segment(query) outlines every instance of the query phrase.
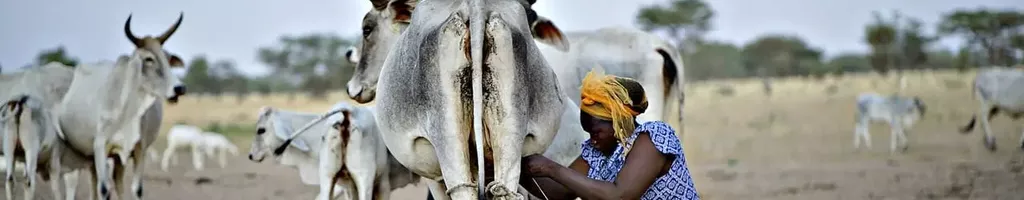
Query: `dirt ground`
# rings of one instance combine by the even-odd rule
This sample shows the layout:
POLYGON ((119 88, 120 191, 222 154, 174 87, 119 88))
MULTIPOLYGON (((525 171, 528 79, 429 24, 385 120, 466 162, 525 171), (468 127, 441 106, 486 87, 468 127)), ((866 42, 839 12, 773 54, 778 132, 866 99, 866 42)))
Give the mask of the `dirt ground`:
MULTIPOLYGON (((976 107, 965 84, 967 75, 932 75, 911 79, 908 93, 922 97, 928 107, 926 117, 908 133, 909 149, 904 153, 890 154, 889 149, 889 130, 886 124, 873 124, 871 131, 873 149, 854 150, 852 142, 854 100, 858 92, 869 91, 889 93, 876 83, 867 84, 860 80, 813 82, 803 80, 786 82, 779 81, 771 97, 766 97, 756 89, 758 84, 731 82, 698 85, 688 90, 684 126, 679 125, 689 166, 697 188, 705 200, 763 199, 780 200, 806 199, 810 200, 939 199, 1024 200, 1024 164, 1019 142, 1022 125, 1003 116, 997 117, 991 123, 999 148, 993 153, 983 147, 980 128, 969 134, 961 134, 958 130, 969 118, 976 107), (736 94, 722 95, 722 85, 732 85, 736 94)), ((181 161, 169 172, 159 171, 156 163, 148 165, 145 177, 147 199, 221 199, 225 200, 276 199, 313 199, 318 187, 299 183, 296 170, 268 163, 257 164, 244 159, 249 141, 237 141, 243 153, 231 158, 227 169, 220 169, 211 159, 206 170, 201 172, 192 171, 189 155, 182 151, 181 161)), ((424 199, 426 192, 425 185, 398 189, 391 196, 395 199, 424 199)), ((227 109, 224 104, 248 106, 252 111, 224 115, 233 119, 253 115, 258 106, 227 101, 223 104, 210 104, 198 109, 227 109)), ((45 196, 50 186, 39 185, 39 193, 45 196)), ((178 111, 171 111, 169 116, 180 119, 178 111)), ((80 198, 85 194, 85 186, 78 188, 80 198)))

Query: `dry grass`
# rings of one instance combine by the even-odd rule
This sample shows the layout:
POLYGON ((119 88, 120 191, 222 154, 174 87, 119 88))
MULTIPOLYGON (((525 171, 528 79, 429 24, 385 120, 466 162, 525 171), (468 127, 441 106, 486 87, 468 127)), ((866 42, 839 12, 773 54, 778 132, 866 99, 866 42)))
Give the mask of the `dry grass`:
MULTIPOLYGON (((997 117, 992 123, 1000 149, 995 152, 984 150, 981 144, 981 134, 961 135, 955 130, 971 116, 975 105, 968 86, 974 72, 958 73, 954 71, 907 72, 907 94, 921 97, 929 107, 929 114, 908 135, 910 148, 906 154, 890 155, 888 151, 888 127, 881 123, 872 127, 873 149, 856 151, 852 147, 854 98, 860 92, 894 93, 897 82, 895 76, 886 78, 873 74, 849 74, 845 76, 820 79, 792 78, 773 81, 773 95, 765 97, 760 79, 711 81, 687 85, 685 128, 673 122, 683 137, 688 162, 697 186, 705 199, 1018 199, 1024 195, 1024 176, 1020 176, 1018 128, 1006 119, 997 117)), ((167 107, 164 123, 183 122, 204 127, 213 123, 252 126, 260 106, 269 106, 298 111, 323 112, 337 99, 348 99, 339 91, 328 97, 333 101, 311 101, 302 97, 289 101, 285 95, 255 96, 239 102, 233 97, 216 98, 189 96, 177 105, 167 107)), ((251 132, 235 137, 241 139, 251 137, 251 132)))

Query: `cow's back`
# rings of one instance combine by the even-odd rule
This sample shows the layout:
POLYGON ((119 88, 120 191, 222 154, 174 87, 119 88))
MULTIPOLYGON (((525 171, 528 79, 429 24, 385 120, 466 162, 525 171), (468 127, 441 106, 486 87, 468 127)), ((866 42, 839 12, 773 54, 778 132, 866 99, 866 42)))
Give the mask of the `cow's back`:
POLYGON ((20 95, 25 94, 34 96, 44 101, 46 108, 51 108, 60 101, 68 90, 73 78, 73 69, 57 62, 52 62, 45 65, 36 67, 13 73, 0 75, 0 99, 5 101, 16 95, 20 95))
MULTIPOLYGON (((548 45, 537 43, 538 47, 558 77, 561 88, 577 105, 580 100, 580 86, 585 75, 593 69, 599 67, 607 74, 635 79, 639 81, 661 78, 663 70, 663 62, 674 62, 661 57, 657 50, 663 48, 660 38, 638 30, 621 27, 609 27, 590 31, 566 33, 567 39, 570 44, 569 52, 562 52, 548 45)), ((657 86, 651 86, 645 85, 645 89, 653 91, 657 86)), ((671 88, 661 88, 666 91, 671 88)))
POLYGON ((1019 112, 1024 110, 1024 88, 1024 75, 1024 71, 1010 68, 987 68, 979 71, 974 83, 975 90, 980 94, 982 98, 1002 108, 1019 112))

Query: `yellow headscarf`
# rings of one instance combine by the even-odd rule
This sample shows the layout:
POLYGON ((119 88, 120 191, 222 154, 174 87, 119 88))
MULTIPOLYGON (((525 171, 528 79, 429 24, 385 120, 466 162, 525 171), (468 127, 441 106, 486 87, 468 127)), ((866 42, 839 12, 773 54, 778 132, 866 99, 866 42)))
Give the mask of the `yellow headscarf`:
POLYGON ((629 95, 631 91, 621 83, 624 81, 632 81, 635 83, 632 79, 605 74, 591 70, 582 81, 581 92, 581 102, 580 107, 581 111, 600 119, 612 121, 615 132, 615 136, 620 142, 623 147, 627 147, 626 140, 635 129, 635 123, 633 118, 643 112, 643 110, 637 111, 633 107, 641 104, 644 110, 647 104, 646 95, 641 98, 640 102, 633 102, 629 95))

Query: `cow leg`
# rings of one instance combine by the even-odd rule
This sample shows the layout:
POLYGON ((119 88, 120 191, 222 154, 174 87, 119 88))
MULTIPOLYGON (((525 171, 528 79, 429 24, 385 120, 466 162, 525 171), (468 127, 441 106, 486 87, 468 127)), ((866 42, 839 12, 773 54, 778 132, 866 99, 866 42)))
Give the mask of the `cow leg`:
MULTIPOLYGON (((12 187, 15 182, 13 174, 16 169, 15 162, 15 148, 16 136, 18 127, 15 123, 13 127, 9 127, 13 123, 6 123, 2 124, 5 126, 3 138, 3 155, 4 162, 7 167, 7 170, 5 170, 5 177, 6 183, 5 185, 6 199, 13 200, 13 192, 12 187)), ((1 112, 7 112, 5 111, 0 111, 1 112)))
POLYGON ((25 184, 26 184, 23 188, 24 194, 23 194, 26 200, 33 200, 35 192, 36 186, 36 181, 35 174, 37 170, 38 164, 38 156, 40 148, 37 142, 29 142, 23 140, 34 140, 30 138, 35 136, 30 136, 28 137, 21 137, 23 141, 25 157, 25 166, 24 173, 26 180, 25 184))
POLYGON ((191 145, 192 149, 192 156, 194 168, 198 171, 202 171, 203 169, 203 165, 202 150, 201 150, 199 145, 197 144, 193 144, 191 145))
POLYGON ((1021 135, 1021 137, 1019 143, 1021 145, 1020 148, 1021 148, 1023 152, 1024 150, 1024 130, 1022 130, 1021 135))
POLYGON ((336 181, 335 180, 336 175, 340 172, 341 168, 341 162, 335 152, 336 151, 327 151, 325 152, 321 152, 319 157, 319 183, 320 191, 317 197, 318 200, 328 200, 332 198, 334 193, 333 193, 335 186, 336 181))
POLYGON ((138 199, 142 199, 143 193, 143 185, 142 178, 146 164, 148 163, 148 156, 146 153, 146 148, 142 148, 142 142, 140 141, 133 150, 132 153, 133 172, 132 175, 131 190, 132 194, 138 199))
POLYGON ((426 181, 428 188, 429 198, 427 199, 434 200, 450 200, 450 196, 446 195, 445 190, 446 186, 444 184, 443 180, 436 181, 434 180, 426 180, 426 181))
MULTIPOLYGON (((79 182, 80 170, 74 170, 64 175, 63 176, 64 180, 65 194, 65 200, 74 200, 76 196, 76 193, 77 185, 79 182)), ((92 196, 90 193, 89 197, 92 198, 92 196)))
POLYGON ((895 120, 890 120, 890 130, 891 128, 890 135, 890 152, 891 154, 896 152, 896 149, 899 141, 899 136, 898 129, 900 129, 897 121, 895 120))
POLYGON ((226 149, 217 149, 219 150, 214 150, 218 152, 219 159, 219 163, 221 168, 225 168, 227 163, 226 158, 226 149))
MULTIPOLYGON (((56 145, 51 146, 51 152, 50 159, 48 163, 48 174, 51 179, 49 181, 54 198, 56 200, 62 199, 60 189, 60 185, 64 180, 60 173, 62 169, 60 158, 63 148, 56 145)), ((70 195, 68 194, 62 194, 65 195, 70 195)))
POLYGON ((984 143, 987 148, 991 151, 995 151, 996 147, 993 136, 991 134, 991 129, 989 123, 991 110, 989 109, 994 108, 990 104, 978 90, 975 90, 974 93, 976 99, 978 99, 979 103, 978 113, 977 117, 982 118, 979 120, 985 133, 984 143))
POLYGON ((858 119, 855 130, 854 141, 854 145, 855 149, 859 149, 861 140, 864 144, 867 149, 871 149, 871 142, 869 130, 870 130, 870 121, 865 118, 863 119, 858 119))
POLYGON ((94 191, 97 196, 100 200, 106 200, 110 198, 108 186, 106 179, 110 176, 107 173, 107 160, 108 156, 106 153, 106 138, 105 136, 106 132, 100 131, 95 137, 93 143, 93 160, 94 164, 93 169, 93 179, 95 180, 94 191))
POLYGON ((374 194, 374 198, 371 199, 375 200, 386 200, 390 199, 389 195, 392 188, 391 187, 390 178, 386 177, 388 173, 382 173, 385 174, 380 176, 382 177, 378 177, 377 182, 374 189, 373 190, 374 194))
POLYGON ((125 186, 124 181, 124 177, 126 169, 126 161, 121 159, 119 155, 118 157, 113 157, 113 163, 111 167, 112 169, 112 178, 114 182, 113 189, 114 187, 114 192, 118 197, 118 199, 128 199, 124 197, 124 188, 125 186))
POLYGON ((177 163, 177 159, 175 155, 174 154, 175 149, 179 146, 178 141, 173 139, 169 139, 168 142, 167 146, 164 151, 163 156, 161 160, 161 169, 165 172, 167 172, 169 167, 168 164, 169 158, 170 160, 173 156, 174 157, 174 161, 170 163, 172 164, 176 164, 177 163))

